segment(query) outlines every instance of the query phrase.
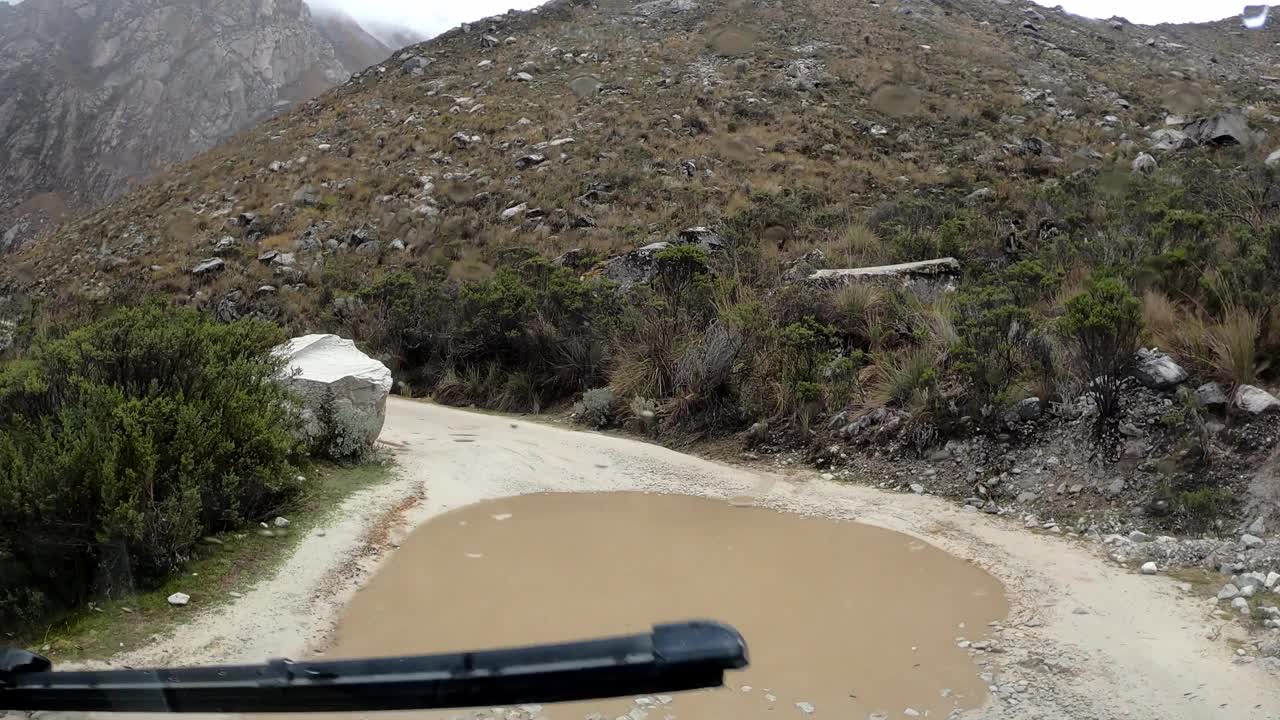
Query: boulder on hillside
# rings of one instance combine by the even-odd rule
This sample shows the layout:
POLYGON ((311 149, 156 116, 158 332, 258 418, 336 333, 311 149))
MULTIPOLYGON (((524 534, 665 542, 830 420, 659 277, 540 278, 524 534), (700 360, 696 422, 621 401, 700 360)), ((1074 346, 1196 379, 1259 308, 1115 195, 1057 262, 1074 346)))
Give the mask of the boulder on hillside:
POLYGON ((682 230, 671 240, 652 243, 612 258, 603 264, 603 274, 605 278, 618 284, 621 289, 626 290, 636 285, 651 282, 657 275, 657 255, 665 249, 680 245, 696 245, 709 255, 714 255, 724 250, 724 241, 718 233, 706 227, 699 226, 682 230))
POLYGON ((938 259, 882 266, 844 269, 830 269, 816 270, 805 279, 806 283, 821 287, 837 287, 858 282, 872 282, 893 283, 909 286, 920 284, 926 284, 938 286, 944 289, 950 289, 954 287, 961 270, 960 264, 956 259, 948 257, 938 259))
POLYGON ((1152 389, 1169 389, 1185 381, 1188 377, 1188 372, 1166 354, 1153 349, 1142 348, 1135 353, 1132 375, 1145 386, 1152 389))
POLYGON ((1240 112, 1225 112, 1209 117, 1200 118, 1185 124, 1182 128, 1189 138, 1201 145, 1252 145, 1254 138, 1249 128, 1247 118, 1240 112))
POLYGON ((1233 402, 1233 408, 1250 415, 1259 415, 1280 409, 1280 400, 1270 393, 1260 388, 1250 385, 1241 385, 1236 390, 1233 402))
POLYGON ((1158 168, 1158 164, 1154 157, 1144 152, 1139 154, 1132 163, 1132 172, 1147 175, 1154 173, 1158 168))
POLYGON ((1269 154, 1264 162, 1266 166, 1271 168, 1280 167, 1280 149, 1278 149, 1269 154))
POLYGON ((1169 128, 1162 128, 1153 132, 1150 137, 1152 149, 1162 151, 1182 150, 1195 147, 1196 143, 1185 133, 1180 130, 1169 128))
POLYGON ((314 334, 295 338, 272 351, 286 362, 281 377, 298 396, 302 404, 301 412, 307 438, 317 438, 328 429, 322 427, 321 407, 328 397, 332 397, 334 413, 339 417, 349 417, 358 423, 369 445, 374 443, 381 431, 385 419, 386 401, 392 387, 391 371, 383 364, 357 349, 353 341, 333 335, 314 334))

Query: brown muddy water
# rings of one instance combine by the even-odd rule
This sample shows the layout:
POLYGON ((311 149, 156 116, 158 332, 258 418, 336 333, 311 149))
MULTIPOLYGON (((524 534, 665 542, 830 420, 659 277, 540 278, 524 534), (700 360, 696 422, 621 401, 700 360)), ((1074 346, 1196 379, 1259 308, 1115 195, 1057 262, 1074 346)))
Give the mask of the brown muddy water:
POLYGON ((987 696, 976 667, 957 641, 983 637, 991 621, 1003 619, 1008 609, 1001 584, 983 570, 912 537, 862 524, 808 517, 696 497, 630 493, 530 495, 478 504, 438 517, 416 530, 345 610, 327 658, 422 653, 553 642, 646 631, 661 621, 709 618, 731 623, 744 634, 750 648, 751 668, 728 676, 729 688, 664 696, 539 707, 391 713, 399 717, 591 720, 739 720, 820 717, 860 720, 878 712, 899 719, 909 707, 922 717, 945 718, 952 709, 979 707, 987 696))

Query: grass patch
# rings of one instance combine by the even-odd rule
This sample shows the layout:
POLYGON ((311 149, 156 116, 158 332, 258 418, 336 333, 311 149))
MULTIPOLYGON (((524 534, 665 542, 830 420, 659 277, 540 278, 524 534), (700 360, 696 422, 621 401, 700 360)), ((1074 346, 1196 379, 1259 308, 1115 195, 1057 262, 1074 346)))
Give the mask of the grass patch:
POLYGON ((342 502, 353 493, 387 479, 394 468, 390 463, 371 463, 355 466, 313 465, 304 472, 310 481, 296 507, 286 514, 291 526, 267 536, 255 525, 214 537, 216 542, 202 542, 182 569, 157 588, 97 603, 60 618, 43 627, 11 636, 16 646, 39 652, 59 663, 106 658, 118 652, 131 650, 156 639, 183 621, 233 600, 232 592, 244 593, 276 569, 308 531, 325 523, 342 502), (192 596, 189 606, 171 607, 166 599, 177 591, 192 596))

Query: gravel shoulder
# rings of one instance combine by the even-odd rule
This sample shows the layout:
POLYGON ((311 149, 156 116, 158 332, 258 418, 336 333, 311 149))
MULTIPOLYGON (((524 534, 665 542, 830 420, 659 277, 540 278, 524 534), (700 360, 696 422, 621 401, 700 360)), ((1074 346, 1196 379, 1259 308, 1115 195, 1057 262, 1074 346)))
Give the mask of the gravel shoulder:
POLYGON ((382 439, 401 463, 397 478, 347 499, 329 526, 311 532, 273 578, 265 580, 233 604, 195 617, 175 634, 144 649, 113 658, 113 664, 199 663, 251 661, 321 652, 344 604, 413 527, 443 512, 483 500, 546 491, 603 492, 621 490, 692 494, 718 498, 753 497, 757 504, 797 513, 856 520, 914 535, 985 568, 1006 583, 1012 610, 1008 619, 994 630, 992 648, 972 650, 976 669, 995 690, 990 705, 969 716, 987 718, 1272 718, 1280 716, 1280 682, 1254 665, 1235 663, 1231 629, 1211 616, 1214 605, 1171 577, 1138 575, 1104 560, 1096 547, 1060 536, 1034 533, 1003 519, 967 512, 945 500, 824 481, 809 469, 784 475, 728 466, 615 436, 569 431, 537 423, 391 398, 382 439))

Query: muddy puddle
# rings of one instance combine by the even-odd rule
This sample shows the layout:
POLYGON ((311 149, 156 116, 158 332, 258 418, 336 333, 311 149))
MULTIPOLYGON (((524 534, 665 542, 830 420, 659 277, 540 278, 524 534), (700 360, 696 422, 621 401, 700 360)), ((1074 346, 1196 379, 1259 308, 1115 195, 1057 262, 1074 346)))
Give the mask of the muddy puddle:
POLYGON ((559 641, 646 631, 658 621, 712 618, 736 625, 750 644, 750 669, 729 675, 729 688, 646 698, 540 707, 392 713, 387 716, 435 718, 666 720, 685 718, 737 720, 820 717, 861 720, 877 713, 901 719, 909 707, 922 717, 945 718, 952 709, 981 706, 987 693, 974 664, 957 640, 983 638, 990 621, 1002 619, 1008 611, 1001 584, 979 568, 908 536, 854 523, 810 518, 710 499, 633 493, 532 495, 478 504, 441 516, 416 530, 344 611, 329 658, 420 653, 559 641))

